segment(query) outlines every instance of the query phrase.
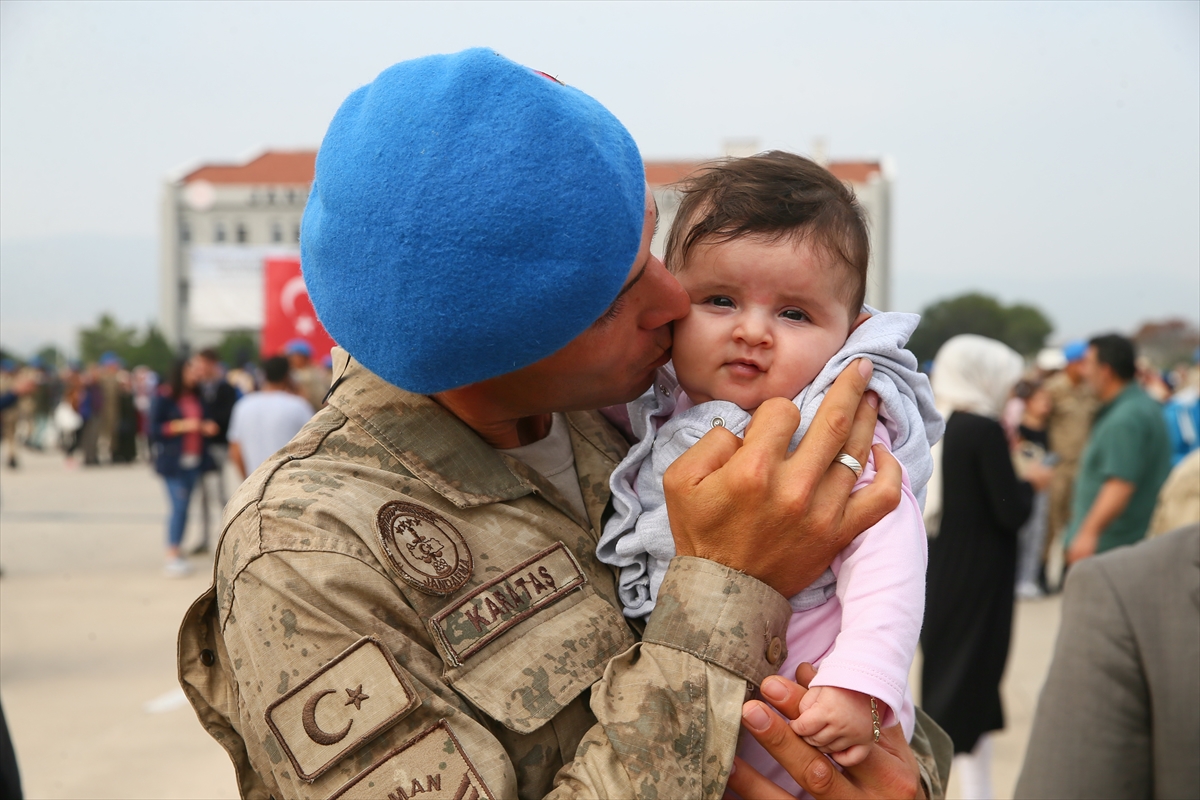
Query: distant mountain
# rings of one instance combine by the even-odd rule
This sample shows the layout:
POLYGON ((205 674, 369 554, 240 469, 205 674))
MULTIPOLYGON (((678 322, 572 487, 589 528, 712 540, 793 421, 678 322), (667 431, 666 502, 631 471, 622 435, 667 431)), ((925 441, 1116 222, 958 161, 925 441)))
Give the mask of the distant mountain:
POLYGON ((73 353, 77 344, 76 330, 81 326, 93 324, 101 313, 110 312, 122 323, 141 327, 158 316, 158 257, 156 240, 150 238, 74 235, 24 239, 0 239, 0 342, 6 350, 27 356, 44 344, 53 343, 73 353))

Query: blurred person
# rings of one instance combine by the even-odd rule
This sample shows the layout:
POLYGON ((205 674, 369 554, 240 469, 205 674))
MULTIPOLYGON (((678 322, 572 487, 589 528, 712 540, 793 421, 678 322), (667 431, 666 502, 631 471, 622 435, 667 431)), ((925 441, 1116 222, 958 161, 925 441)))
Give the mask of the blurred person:
POLYGON ((1098 404, 1094 391, 1085 378, 1083 359, 1087 350, 1087 341, 1077 340, 1063 346, 1064 369, 1046 380, 1045 387, 1051 398, 1051 408, 1047 423, 1048 444, 1050 451, 1057 459, 1054 469, 1054 478, 1049 489, 1049 518, 1042 556, 1044 567, 1043 590, 1056 591, 1061 581, 1063 538, 1071 518, 1071 504, 1079 464, 1098 404))
POLYGON ((11 737, 3 710, 0 704, 0 799, 5 800, 21 800, 23 796, 18 765, 11 737))
POLYGON ((83 397, 82 378, 78 371, 66 365, 60 372, 60 380, 62 387, 60 398, 54 410, 54 424, 58 431, 60 446, 64 454, 66 467, 71 470, 79 465, 74 455, 81 442, 81 432, 84 425, 84 419, 79 411, 83 397))
POLYGON ((190 500, 194 488, 205 468, 211 466, 211 457, 205 445, 205 438, 215 435, 218 429, 217 422, 204 417, 204 407, 199 393, 200 377, 196 359, 179 360, 174 366, 168 381, 160 387, 152 410, 150 429, 155 470, 164 479, 170 503, 170 511, 167 524, 166 575, 179 578, 190 574, 192 568, 180 551, 187 523, 190 500))
POLYGON ((132 377, 130 371, 122 370, 117 375, 118 390, 115 399, 117 410, 117 422, 111 449, 111 460, 113 464, 128 464, 136 461, 138 453, 137 441, 139 425, 138 413, 133 392, 132 377))
POLYGON ((81 395, 79 413, 83 420, 80 445, 83 451, 85 466, 100 466, 100 446, 102 430, 102 414, 104 399, 101 383, 101 368, 95 364, 90 364, 83 371, 81 381, 81 395))
POLYGON ((18 413, 18 397, 13 390, 17 379, 18 367, 15 361, 6 358, 0 361, 0 395, 11 396, 12 400, 0 413, 0 440, 7 455, 6 463, 11 470, 19 467, 17 433, 18 413))
POLYGON ((1178 463, 1170 472, 1159 493, 1146 537, 1151 538, 1195 522, 1200 522, 1200 450, 1193 450, 1178 463))
POLYGON ((1193 367, 1178 374, 1179 381, 1177 389, 1164 405, 1163 411, 1171 447, 1172 466, 1181 462, 1188 453, 1200 448, 1200 369, 1193 367))
POLYGON ((115 454, 121 410, 121 396, 120 375, 124 366, 122 359, 110 350, 102 355, 99 362, 98 382, 101 396, 101 403, 99 411, 98 451, 106 454, 110 463, 118 463, 115 454))
POLYGON ((1068 565, 1098 553, 1140 540, 1146 532, 1160 489, 1170 470, 1170 447, 1161 407, 1135 383, 1135 345, 1127 338, 1114 333, 1090 339, 1084 361, 1086 376, 1101 403, 1083 454, 1073 493, 1072 518, 1064 538, 1068 565))
POLYGON ((253 365, 248 361, 228 371, 225 377, 227 382, 235 388, 239 399, 257 390, 258 383, 253 365))
POLYGON ((284 354, 289 360, 291 371, 291 379, 296 391, 309 402, 314 409, 322 409, 330 384, 330 377, 327 371, 312 362, 312 346, 304 339, 293 339, 285 345, 284 354))
POLYGON ((1200 524, 1193 524, 1156 538, 1087 559, 1071 569, 1066 580, 1059 633, 1049 671, 1041 691, 1015 796, 1032 800, 1066 798, 1124 799, 1200 797, 1200 727, 1196 717, 1200 696, 1200 524))
POLYGON ((205 348, 192 357, 198 381, 198 390, 204 409, 204 417, 215 422, 216 430, 206 436, 205 445, 208 458, 198 483, 201 512, 201 538, 192 550, 193 555, 209 552, 210 534, 214 527, 212 512, 215 504, 215 521, 219 526, 228 498, 224 470, 228 457, 228 429, 233 407, 237 400, 237 392, 225 379, 219 355, 213 348, 205 348))
POLYGON ((157 392, 158 376, 156 372, 146 365, 139 365, 132 371, 133 398, 138 417, 138 433, 137 446, 139 459, 144 460, 149 459, 148 430, 150 409, 157 392))
POLYGON ((931 534, 925 619, 921 639, 923 653, 922 702, 927 713, 950 735, 954 745, 954 769, 960 776, 964 799, 993 797, 990 772, 991 742, 989 734, 1005 727, 999 688, 1011 640, 1018 530, 1029 518, 1035 492, 1050 484, 1052 470, 1040 464, 1029 464, 1024 482, 1016 476, 1006 435, 997 418, 1025 366, 1019 354, 994 339, 968 334, 950 338, 936 354, 931 381, 938 410, 947 418, 944 439, 933 449, 935 461, 925 512, 927 528, 931 534))
POLYGON ((311 418, 314 410, 305 399, 295 394, 289 377, 289 363, 285 357, 277 356, 265 360, 262 365, 265 380, 262 390, 245 395, 233 407, 228 434, 229 444, 229 458, 243 480, 263 462, 290 441, 311 418))
MULTIPOLYGON (((1052 407, 1051 396, 1044 386, 1033 384, 1029 390, 1022 417, 1017 427, 1013 456, 1015 470, 1019 478, 1027 479, 1030 465, 1042 465, 1052 469, 1057 459, 1048 449, 1047 421, 1052 407)), ((1048 522, 1049 491, 1036 491, 1030 516, 1018 532, 1018 554, 1016 584, 1016 596, 1022 599, 1034 599, 1044 595, 1040 583, 1043 572, 1043 554, 1048 522)))
POLYGON ((1145 393, 1157 402, 1164 403, 1169 399, 1172 393, 1172 389, 1165 379, 1163 374, 1145 356, 1138 356, 1135 362, 1135 372, 1137 381, 1145 393))

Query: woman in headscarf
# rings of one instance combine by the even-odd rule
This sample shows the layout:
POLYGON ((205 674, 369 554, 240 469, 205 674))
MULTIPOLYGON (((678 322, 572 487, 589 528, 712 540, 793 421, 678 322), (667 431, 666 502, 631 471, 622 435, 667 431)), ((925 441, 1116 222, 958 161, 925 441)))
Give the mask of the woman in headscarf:
MULTIPOLYGON (((956 754, 954 766, 964 798, 991 798, 989 732, 1004 728, 999 688, 1011 639, 1018 530, 1030 514, 1035 488, 1015 475, 1006 434, 997 418, 1024 368, 1022 357, 998 341, 974 335, 959 335, 946 342, 935 357, 931 382, 937 406, 947 421, 945 436, 933 450, 935 464, 925 514, 930 543, 925 620, 921 636, 923 655, 922 706, 952 737, 956 754)), ((1049 482, 1050 470, 1041 467, 1028 476, 1038 488, 1049 482)))

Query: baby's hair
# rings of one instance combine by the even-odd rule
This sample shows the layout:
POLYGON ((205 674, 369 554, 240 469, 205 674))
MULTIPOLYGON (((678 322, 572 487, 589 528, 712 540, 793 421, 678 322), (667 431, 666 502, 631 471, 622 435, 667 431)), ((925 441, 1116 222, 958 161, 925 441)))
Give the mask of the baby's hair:
POLYGON ((840 285, 840 298, 848 304, 852 320, 858 314, 864 299, 870 248, 865 216, 852 190, 826 169, 811 160, 795 154, 776 150, 745 158, 727 159, 706 164, 679 185, 683 196, 668 237, 665 262, 671 273, 681 272, 691 250, 698 245, 729 242, 747 236, 763 237, 772 242, 789 236, 801 240, 807 237, 846 267, 847 280, 840 285))

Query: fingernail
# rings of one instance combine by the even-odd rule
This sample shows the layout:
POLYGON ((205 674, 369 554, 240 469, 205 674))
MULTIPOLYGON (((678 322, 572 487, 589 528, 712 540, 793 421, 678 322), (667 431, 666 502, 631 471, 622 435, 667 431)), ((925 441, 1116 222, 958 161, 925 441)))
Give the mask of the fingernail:
POLYGON ((768 677, 762 684, 760 690, 763 696, 773 701, 780 702, 786 699, 786 691, 781 681, 768 677))
POLYGON ((858 368, 860 375, 864 378, 869 379, 873 371, 873 364, 869 359, 865 358, 859 359, 858 368))
POLYGON ((769 718, 767 713, 761 705, 755 704, 748 704, 743 711, 743 719, 747 727, 752 730, 758 732, 765 731, 769 726, 769 718))
POLYGON ((877 394, 873 391, 866 392, 866 397, 868 405, 874 409, 878 409, 879 403, 879 398, 877 394))

